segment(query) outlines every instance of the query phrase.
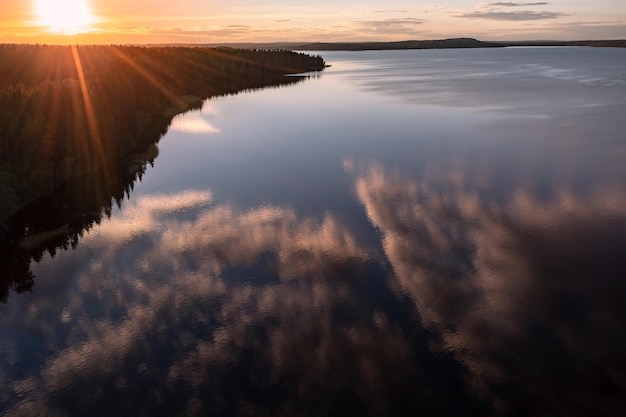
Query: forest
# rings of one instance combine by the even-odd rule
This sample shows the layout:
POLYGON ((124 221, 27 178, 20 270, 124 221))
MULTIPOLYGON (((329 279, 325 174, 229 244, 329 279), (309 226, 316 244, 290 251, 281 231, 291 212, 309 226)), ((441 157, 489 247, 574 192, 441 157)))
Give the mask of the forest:
POLYGON ((300 81, 302 77, 285 77, 285 75, 320 70, 326 66, 322 57, 282 50, 249 50, 226 48, 100 46, 0 45, 0 300, 5 299, 10 288, 20 291, 31 289, 34 280, 28 265, 32 259, 38 260, 45 251, 54 254, 56 248, 65 248, 76 244, 80 235, 111 212, 113 205, 119 204, 156 156, 156 144, 167 130, 172 117, 181 112, 200 105, 203 99, 269 86, 289 84, 300 81))

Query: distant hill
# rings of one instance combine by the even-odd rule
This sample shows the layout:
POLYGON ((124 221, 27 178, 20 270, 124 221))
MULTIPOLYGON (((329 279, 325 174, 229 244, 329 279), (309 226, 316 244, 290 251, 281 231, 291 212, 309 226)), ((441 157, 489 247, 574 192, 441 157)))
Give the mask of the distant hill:
POLYGON ((349 50, 355 51, 362 50, 389 50, 412 49, 437 49, 460 48, 480 48, 501 47, 506 46, 499 43, 480 41, 472 38, 453 38, 455 39, 432 40, 412 40, 392 42, 357 42, 335 43, 311 43, 298 45, 295 49, 306 51, 318 51, 349 50))
POLYGON ((251 43, 208 44, 200 45, 209 47, 224 46, 249 49, 283 49, 303 51, 324 51, 347 50, 353 51, 366 50, 432 49, 457 48, 475 48, 498 47, 507 46, 497 42, 487 42, 481 41, 471 38, 455 38, 453 39, 431 40, 412 40, 388 42, 379 42, 375 41, 361 42, 314 42, 310 43, 296 42, 251 43))
POLYGON ((304 51, 348 51, 381 50, 422 49, 474 48, 512 47, 517 46, 579 46, 602 47, 626 47, 626 40, 590 40, 568 41, 541 40, 537 41, 482 41, 472 38, 451 38, 453 39, 430 40, 412 40, 388 42, 379 41, 355 42, 313 42, 309 43, 297 42, 247 43, 209 44, 194 45, 206 47, 226 46, 235 48, 272 50, 281 49, 304 51))

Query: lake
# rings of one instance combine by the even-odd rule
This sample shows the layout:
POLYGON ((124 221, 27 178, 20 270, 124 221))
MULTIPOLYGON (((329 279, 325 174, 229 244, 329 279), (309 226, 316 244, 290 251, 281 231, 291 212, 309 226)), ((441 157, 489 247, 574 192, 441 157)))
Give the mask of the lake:
POLYGON ((147 415, 275 415, 612 416, 626 413, 626 55, 626 49, 565 47, 343 52, 322 53, 330 68, 296 84, 207 100, 200 109, 177 116, 160 142, 158 156, 118 207, 70 247, 32 262, 33 291, 10 295, 0 310, 0 410, 11 416, 147 415))

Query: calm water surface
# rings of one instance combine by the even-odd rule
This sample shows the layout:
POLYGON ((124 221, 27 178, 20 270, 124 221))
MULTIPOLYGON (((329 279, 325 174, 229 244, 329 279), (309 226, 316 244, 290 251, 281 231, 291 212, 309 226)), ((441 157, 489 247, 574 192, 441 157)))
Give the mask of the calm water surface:
POLYGON ((578 48, 508 48, 493 50, 330 52, 323 55, 332 68, 297 85, 208 100, 201 110, 178 116, 159 145, 160 154, 119 210, 83 236, 77 247, 32 263, 36 283, 31 293, 13 294, 0 307, 0 406, 9 416, 156 415, 252 415, 614 416, 626 413, 626 61, 626 50, 578 48))

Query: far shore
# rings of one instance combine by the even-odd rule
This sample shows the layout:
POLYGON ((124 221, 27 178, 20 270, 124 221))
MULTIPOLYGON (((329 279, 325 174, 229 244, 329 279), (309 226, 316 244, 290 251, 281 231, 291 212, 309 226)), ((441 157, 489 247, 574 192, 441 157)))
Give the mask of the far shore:
MULTIPOLYGON (((347 51, 380 50, 423 49, 474 48, 514 47, 527 46, 577 46, 626 48, 626 39, 594 40, 580 40, 572 41, 550 40, 506 41, 483 41, 472 38, 454 38, 450 39, 430 40, 381 41, 345 42, 280 42, 260 43, 192 44, 168 44, 167 46, 174 46, 227 47, 249 49, 282 49, 298 51, 347 51)), ((166 45, 153 45, 157 47, 166 45)))

